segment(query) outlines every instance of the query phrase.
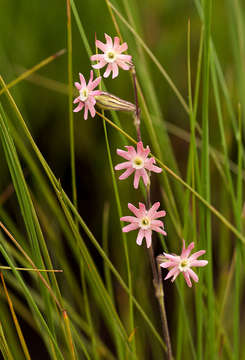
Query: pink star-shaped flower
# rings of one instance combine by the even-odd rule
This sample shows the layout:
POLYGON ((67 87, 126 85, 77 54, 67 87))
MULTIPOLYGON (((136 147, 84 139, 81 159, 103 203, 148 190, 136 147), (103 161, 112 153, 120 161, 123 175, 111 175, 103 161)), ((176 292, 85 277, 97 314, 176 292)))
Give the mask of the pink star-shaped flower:
POLYGON ((83 75, 79 72, 80 82, 75 82, 75 85, 78 90, 80 95, 73 101, 74 104, 78 103, 78 106, 72 111, 77 112, 78 112, 84 108, 84 119, 87 120, 88 116, 88 110, 89 110, 92 117, 94 117, 96 112, 94 107, 96 102, 95 97, 96 96, 101 94, 100 90, 93 90, 97 87, 101 80, 101 77, 96 78, 93 82, 93 72, 91 69, 88 85, 86 85, 86 82, 83 75))
POLYGON ((105 34, 106 42, 105 44, 98 40, 95 41, 96 45, 100 50, 104 52, 103 54, 98 54, 91 56, 91 61, 99 61, 97 65, 93 65, 93 68, 98 69, 102 68, 107 65, 107 68, 103 76, 106 78, 108 78, 112 70, 112 78, 117 77, 119 72, 118 67, 122 68, 124 70, 129 70, 132 65, 132 56, 123 54, 121 53, 128 49, 128 45, 125 41, 121 46, 119 37, 114 37, 114 45, 111 37, 105 34))
POLYGON ((133 212, 135 216, 124 216, 119 220, 128 222, 132 223, 122 228, 122 232, 128 232, 134 230, 139 229, 139 231, 136 242, 139 245, 141 245, 144 238, 146 239, 147 248, 151 247, 152 237, 152 231, 158 232, 166 236, 168 234, 164 230, 164 225, 162 221, 156 219, 160 217, 164 217, 166 214, 165 210, 157 212, 161 202, 156 202, 148 211, 143 203, 139 203, 139 209, 130 203, 128 203, 128 208, 133 212))
POLYGON ((192 287, 191 277, 197 283, 199 279, 197 275, 190 267, 202 267, 207 265, 209 261, 203 260, 197 260, 197 258, 206 253, 205 249, 194 253, 189 257, 191 251, 194 247, 194 242, 192 242, 186 249, 185 245, 185 241, 183 239, 183 246, 182 251, 180 256, 173 254, 174 255, 164 253, 164 257, 167 260, 160 264, 161 267, 166 268, 170 268, 168 273, 164 280, 168 279, 168 278, 172 277, 172 283, 181 272, 182 272, 188 286, 192 287))
POLYGON ((145 150, 141 141, 137 145, 137 152, 133 146, 124 146, 128 150, 126 151, 117 148, 117 154, 129 161, 121 163, 115 166, 115 170, 119 170, 126 169, 126 171, 118 178, 121 180, 125 179, 130 176, 135 171, 134 182, 134 188, 138 188, 140 178, 142 177, 144 182, 145 186, 149 183, 149 177, 146 170, 155 172, 160 173, 162 169, 152 164, 155 164, 155 158, 148 158, 150 151, 149 145, 145 150))

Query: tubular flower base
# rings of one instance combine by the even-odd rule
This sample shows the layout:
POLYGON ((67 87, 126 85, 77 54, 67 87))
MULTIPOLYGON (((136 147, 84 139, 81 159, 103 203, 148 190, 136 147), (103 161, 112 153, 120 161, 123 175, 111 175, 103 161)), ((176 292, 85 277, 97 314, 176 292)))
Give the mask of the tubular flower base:
POLYGON ((111 37, 105 34, 106 42, 105 44, 98 40, 96 40, 96 47, 105 53, 103 54, 97 54, 90 57, 91 61, 98 61, 98 64, 92 66, 95 69, 100 69, 107 65, 107 68, 103 76, 107 79, 112 71, 112 77, 113 79, 118 76, 119 71, 118 66, 124 70, 129 70, 133 65, 131 61, 133 56, 121 54, 123 52, 127 50, 128 46, 126 42, 120 45, 120 41, 119 37, 114 37, 114 45, 111 37))
POLYGON ((197 283, 199 279, 195 272, 190 267, 202 267, 207 265, 209 261, 203 260, 197 260, 197 258, 206 253, 205 249, 194 253, 189 257, 191 251, 194 247, 194 242, 192 242, 186 249, 185 245, 185 241, 183 239, 183 248, 180 256, 173 254, 174 255, 164 253, 163 257, 165 261, 159 265, 164 268, 171 268, 168 273, 164 280, 168 279, 168 278, 172 277, 171 281, 173 282, 181 272, 182 272, 188 286, 192 287, 191 277, 197 283))
POLYGON ((117 148, 117 154, 129 161, 121 163, 115 166, 115 170, 119 170, 126 169, 126 171, 118 178, 121 180, 125 179, 131 175, 135 170, 134 183, 134 188, 138 188, 140 177, 142 177, 146 187, 149 182, 149 177, 146 170, 155 172, 160 173, 162 169, 152 164, 155 164, 155 158, 148 158, 150 151, 149 145, 145 150, 141 141, 137 145, 137 152, 133 146, 124 146, 128 150, 126 151, 117 148))
POLYGON ((152 231, 158 232, 166 236, 168 234, 164 230, 164 225, 162 221, 156 219, 160 217, 164 217, 167 213, 165 211, 161 211, 157 212, 161 202, 156 202, 148 211, 143 203, 139 203, 139 209, 130 203, 128 205, 129 210, 133 212, 135 216, 124 216, 119 220, 128 222, 132 223, 122 228, 122 232, 128 232, 134 230, 139 229, 139 231, 136 242, 139 245, 141 245, 144 238, 146 239, 147 248, 151 247, 152 239, 152 231))
POLYGON ((74 105, 78 103, 78 106, 72 111, 77 112, 78 112, 84 108, 84 119, 87 120, 88 116, 88 110, 89 110, 92 117, 94 117, 96 112, 94 107, 96 103, 95 95, 96 96, 97 96, 101 94, 101 90, 93 90, 97 87, 101 80, 101 77, 96 78, 93 82, 93 72, 91 69, 88 85, 86 85, 86 82, 83 75, 79 72, 80 82, 75 82, 75 85, 78 90, 80 95, 73 101, 74 105))

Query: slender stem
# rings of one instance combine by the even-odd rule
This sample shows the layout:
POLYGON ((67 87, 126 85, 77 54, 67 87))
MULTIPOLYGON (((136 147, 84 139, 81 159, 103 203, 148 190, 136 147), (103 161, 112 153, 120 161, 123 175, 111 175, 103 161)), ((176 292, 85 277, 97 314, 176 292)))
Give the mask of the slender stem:
POLYGON ((164 301, 164 293, 162 275, 161 268, 158 259, 157 260, 158 282, 156 290, 156 296, 158 300, 160 309, 161 318, 163 329, 163 331, 167 347, 168 358, 169 360, 173 359, 172 349, 171 344, 170 336, 169 332, 167 319, 164 301))
MULTIPOLYGON (((164 301, 164 295, 162 281, 160 265, 156 261, 154 253, 153 244, 148 248, 148 253, 153 275, 153 284, 155 288, 155 295, 157 299, 159 304, 161 320, 162 326, 163 336, 166 342, 167 348, 168 360, 170 360, 173 358, 170 338, 169 332, 166 313, 164 301)), ((137 85, 137 79, 136 74, 135 67, 132 67, 132 72, 134 88, 136 112, 135 113, 135 124, 137 133, 138 141, 141 141, 140 118, 140 110, 138 102, 137 85)), ((146 204, 148 210, 151 206, 150 187, 150 176, 149 179, 149 183, 145 186, 146 190, 146 204)))
POLYGON ((137 134, 138 141, 141 141, 141 137, 140 122, 140 110, 138 100, 137 86, 137 82, 135 66, 133 66, 131 70, 133 81, 134 90, 135 100, 136 111, 135 114, 135 123, 137 134))

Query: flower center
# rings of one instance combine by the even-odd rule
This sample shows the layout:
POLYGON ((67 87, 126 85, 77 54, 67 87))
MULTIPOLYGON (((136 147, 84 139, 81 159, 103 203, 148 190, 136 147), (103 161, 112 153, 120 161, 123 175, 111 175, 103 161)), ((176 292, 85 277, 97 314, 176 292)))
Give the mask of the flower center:
POLYGON ((149 228, 151 223, 150 219, 146 216, 142 218, 140 222, 140 227, 143 229, 147 229, 149 228))
POLYGON ((114 62, 116 59, 116 54, 113 50, 109 50, 106 54, 105 56, 105 60, 110 63, 114 62))
POLYGON ((189 266, 189 262, 188 259, 185 259, 181 260, 181 261, 179 265, 179 270, 182 271, 186 271, 189 266))
POLYGON ((140 169, 144 167, 144 163, 143 159, 139 157, 135 157, 132 162, 132 164, 133 168, 138 169, 140 169))
POLYGON ((81 102, 82 101, 86 101, 89 95, 89 90, 86 88, 84 88, 79 91, 80 95, 81 102))

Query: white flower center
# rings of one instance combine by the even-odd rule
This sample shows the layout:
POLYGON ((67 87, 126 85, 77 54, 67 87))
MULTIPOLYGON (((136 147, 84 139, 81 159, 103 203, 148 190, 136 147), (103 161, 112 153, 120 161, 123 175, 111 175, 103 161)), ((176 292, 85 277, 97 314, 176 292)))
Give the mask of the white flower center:
POLYGON ((112 49, 110 49, 110 50, 106 52, 105 57, 106 62, 111 63, 113 63, 116 59, 117 55, 115 51, 112 49))
POLYGON ((141 219, 140 220, 140 224, 139 224, 141 228, 145 230, 149 228, 150 228, 151 222, 150 218, 146 216, 141 219))
POLYGON ((182 259, 179 265, 179 269, 182 273, 182 271, 186 271, 189 267, 189 260, 187 259, 182 259))
POLYGON ((89 90, 86 88, 84 88, 79 91, 81 101, 86 101, 88 98, 89 94, 89 90))
POLYGON ((142 169, 144 166, 144 162, 142 158, 138 156, 137 156, 132 160, 132 164, 133 168, 138 169, 142 169))

